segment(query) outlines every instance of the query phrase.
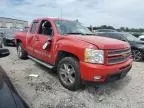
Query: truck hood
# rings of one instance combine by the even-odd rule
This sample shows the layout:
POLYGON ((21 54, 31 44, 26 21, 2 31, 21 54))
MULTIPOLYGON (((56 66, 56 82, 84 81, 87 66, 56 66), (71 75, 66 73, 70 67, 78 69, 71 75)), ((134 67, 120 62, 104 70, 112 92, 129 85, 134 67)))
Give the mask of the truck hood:
POLYGON ((72 35, 73 38, 86 42, 94 45, 100 49, 118 49, 129 48, 130 47, 128 43, 126 42, 121 41, 116 39, 113 39, 105 37, 95 36, 90 36, 92 35, 89 36, 85 35, 87 36, 74 35, 76 36, 72 35))

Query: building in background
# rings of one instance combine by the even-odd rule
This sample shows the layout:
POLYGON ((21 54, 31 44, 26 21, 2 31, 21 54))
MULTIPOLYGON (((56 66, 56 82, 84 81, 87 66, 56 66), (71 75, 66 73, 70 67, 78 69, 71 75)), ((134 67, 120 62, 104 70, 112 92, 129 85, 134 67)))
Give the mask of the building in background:
POLYGON ((15 28, 19 29, 24 28, 28 26, 28 21, 21 20, 17 19, 8 18, 2 17, 0 17, 0 28, 15 28))

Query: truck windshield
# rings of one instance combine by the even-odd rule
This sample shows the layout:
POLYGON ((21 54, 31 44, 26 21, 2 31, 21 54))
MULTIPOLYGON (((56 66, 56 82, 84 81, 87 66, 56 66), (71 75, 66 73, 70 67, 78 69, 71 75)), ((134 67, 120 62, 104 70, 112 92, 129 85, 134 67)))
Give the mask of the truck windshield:
POLYGON ((72 21, 60 20, 56 20, 55 23, 58 33, 62 35, 66 34, 70 34, 83 35, 93 35, 93 33, 87 28, 83 26, 82 25, 82 24, 76 21, 72 21))

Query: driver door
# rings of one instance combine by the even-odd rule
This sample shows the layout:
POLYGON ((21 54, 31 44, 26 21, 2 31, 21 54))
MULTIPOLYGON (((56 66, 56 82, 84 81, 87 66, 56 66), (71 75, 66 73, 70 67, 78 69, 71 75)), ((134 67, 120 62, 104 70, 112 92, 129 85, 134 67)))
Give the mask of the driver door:
POLYGON ((36 38, 36 31, 38 27, 39 22, 38 21, 34 21, 32 24, 32 25, 29 32, 27 33, 26 42, 28 54, 34 57, 36 57, 35 53, 33 52, 34 50, 35 45, 36 41, 35 38, 36 40, 35 36, 36 38))
POLYGON ((50 30, 47 30, 52 28, 52 27, 50 22, 46 20, 43 21, 41 21, 41 23, 35 40, 36 40, 35 44, 34 53, 35 53, 37 58, 44 62, 50 63, 51 65, 52 61, 52 56, 54 47, 53 40, 53 35, 52 30, 50 34, 50 30), (44 22, 46 24, 44 25, 44 22), (47 27, 43 27, 45 26, 46 26, 47 27))

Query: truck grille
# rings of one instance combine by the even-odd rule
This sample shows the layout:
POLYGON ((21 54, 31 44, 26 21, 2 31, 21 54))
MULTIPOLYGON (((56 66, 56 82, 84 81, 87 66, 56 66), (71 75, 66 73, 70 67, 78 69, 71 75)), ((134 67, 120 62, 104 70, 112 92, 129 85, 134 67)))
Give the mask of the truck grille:
POLYGON ((131 54, 131 49, 129 48, 127 49, 113 50, 108 50, 108 64, 115 64, 127 61, 131 54))

